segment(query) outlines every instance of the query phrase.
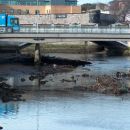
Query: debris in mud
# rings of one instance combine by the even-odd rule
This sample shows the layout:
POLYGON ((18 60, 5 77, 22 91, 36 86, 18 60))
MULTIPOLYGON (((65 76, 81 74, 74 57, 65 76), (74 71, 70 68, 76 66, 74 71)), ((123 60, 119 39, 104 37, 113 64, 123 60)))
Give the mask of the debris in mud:
POLYGON ((82 74, 82 77, 89 77, 89 74, 82 74))
POLYGON ((61 82, 72 82, 76 83, 76 80, 72 79, 62 79, 61 82))
POLYGON ((2 101, 2 102, 17 101, 24 101, 24 99, 22 99, 22 96, 23 92, 11 87, 11 86, 3 82, 1 83, 0 84, 0 98, 2 101))
POLYGON ((25 82, 26 81, 25 78, 21 78, 21 82, 25 82))
POLYGON ((104 75, 105 76, 101 76, 97 77, 96 82, 96 84, 90 87, 89 90, 92 91, 93 91, 106 94, 112 94, 119 95, 123 94, 128 93, 128 87, 126 87, 126 85, 117 79, 114 79, 116 78, 110 76, 104 75))
POLYGON ((39 78, 35 75, 31 75, 29 78, 30 81, 34 81, 32 80, 39 78))
POLYGON ((46 80, 44 81, 40 81, 41 86, 42 85, 44 85, 49 81, 46 80))
POLYGON ((121 72, 117 72, 116 75, 116 76, 118 79, 125 78, 130 78, 130 73, 121 72))
POLYGON ((40 79, 40 80, 45 78, 47 75, 52 74, 53 74, 53 75, 57 73, 70 72, 74 70, 74 67, 69 65, 57 65, 57 67, 55 68, 53 68, 53 65, 45 65, 41 67, 39 71, 40 72, 34 73, 33 72, 29 78, 30 81, 32 81, 36 79, 40 79))

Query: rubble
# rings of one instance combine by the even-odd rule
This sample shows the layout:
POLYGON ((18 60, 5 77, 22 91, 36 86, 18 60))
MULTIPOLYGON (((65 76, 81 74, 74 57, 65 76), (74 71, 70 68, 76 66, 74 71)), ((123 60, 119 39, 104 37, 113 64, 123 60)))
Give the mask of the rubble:
POLYGON ((128 87, 123 83, 117 79, 111 76, 105 75, 101 76, 100 76, 96 78, 96 83, 90 87, 89 86, 89 91, 92 91, 100 93, 108 94, 112 94, 119 95, 124 94, 129 92, 128 89, 128 87))

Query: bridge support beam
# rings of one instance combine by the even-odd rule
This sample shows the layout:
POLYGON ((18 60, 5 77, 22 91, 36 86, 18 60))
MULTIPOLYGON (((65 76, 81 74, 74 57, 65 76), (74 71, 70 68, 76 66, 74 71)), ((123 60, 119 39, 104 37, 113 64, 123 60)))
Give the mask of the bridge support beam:
POLYGON ((128 46, 130 49, 130 41, 128 41, 128 46))
POLYGON ((41 61, 41 57, 40 48, 40 44, 36 43, 35 46, 34 61, 35 65, 40 65, 41 61))
POLYGON ((89 52, 89 41, 86 41, 84 42, 85 46, 85 53, 88 54, 89 52))

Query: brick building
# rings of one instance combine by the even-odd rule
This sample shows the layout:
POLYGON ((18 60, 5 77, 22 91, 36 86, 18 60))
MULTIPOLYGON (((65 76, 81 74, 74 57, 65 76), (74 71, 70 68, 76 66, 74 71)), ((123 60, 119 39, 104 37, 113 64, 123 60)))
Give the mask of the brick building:
POLYGON ((19 14, 18 15, 22 14, 26 15, 24 14, 62 14, 71 13, 69 14, 77 13, 81 13, 81 7, 77 5, 77 0, 34 0, 36 1, 32 0, 0 0, 0 13, 15 14, 15 15, 19 14))

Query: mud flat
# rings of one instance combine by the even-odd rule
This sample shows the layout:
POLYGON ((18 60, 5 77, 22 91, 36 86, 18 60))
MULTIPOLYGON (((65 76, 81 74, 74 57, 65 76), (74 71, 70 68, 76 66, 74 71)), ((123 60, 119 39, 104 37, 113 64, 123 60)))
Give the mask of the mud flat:
POLYGON ((22 94, 25 92, 21 91, 20 91, 17 89, 11 88, 13 87, 3 82, 1 82, 0 85, 0 97, 2 101, 2 102, 6 103, 4 102, 15 101, 24 101, 24 99, 22 99, 22 94))
MULTIPOLYGON (((47 56, 41 56, 41 65, 46 64, 50 64, 65 65, 71 65, 76 67, 77 66, 83 65, 83 66, 88 64, 88 65, 92 64, 92 63, 88 61, 78 60, 69 59, 63 58, 54 57, 53 55, 53 57, 47 56)), ((34 57, 31 55, 19 55, 21 54, 17 55, 13 55, 12 53, 12 56, 7 56, 6 53, 4 57, 1 57, 0 64, 4 64, 7 63, 5 64, 10 63, 8 64, 19 63, 33 65, 34 63, 34 57)))
MULTIPOLYGON (((128 82, 130 78, 130 72, 121 71, 115 71, 117 70, 121 70, 116 68, 120 65, 119 64, 123 63, 121 58, 121 63, 119 58, 117 60, 113 59, 112 62, 104 62, 104 60, 99 60, 101 61, 97 63, 91 65, 91 62, 82 61, 82 57, 81 60, 69 60, 65 58, 47 57, 42 57, 42 59, 43 63, 39 66, 34 66, 33 61, 33 57, 29 55, 22 55, 16 57, 15 55, 11 56, 11 54, 9 57, 1 59, 0 70, 0 81, 4 83, 6 87, 7 86, 11 86, 7 91, 9 91, 11 96, 16 94, 12 93, 12 88, 19 91, 20 90, 24 90, 24 91, 28 90, 32 91, 33 87, 33 90, 44 91, 80 91, 89 92, 100 93, 110 95, 119 95, 126 94, 130 92, 130 85, 127 84, 127 80, 128 82), (117 67, 110 71, 113 73, 111 74, 108 73, 111 72, 106 69, 110 69, 113 65, 117 67), (99 74, 104 71, 106 71, 105 74, 99 74), (99 66, 99 63, 103 63, 103 65, 99 66), (5 82, 6 78, 8 78, 8 82, 5 82), (85 68, 80 65, 85 65, 85 68), (14 63, 18 63, 15 66, 14 63), (26 86, 30 85, 30 88, 26 86), (116 62, 118 66, 115 65, 116 62), (11 83, 13 85, 10 85, 10 81, 11 83), (94 65, 95 65, 96 68, 94 68, 94 65), (96 72, 97 70, 98 68, 98 72, 96 72), (112 63, 115 62, 114 64, 112 63), (107 68, 106 66, 107 63, 107 68)), ((4 89, 2 84, 1 91, 3 92, 6 90, 4 89)), ((124 64, 122 64, 122 65, 124 69, 124 64)), ((13 99, 11 98, 11 100, 15 100, 13 99)), ((123 60, 126 61, 126 59, 123 60)), ((129 63, 129 59, 128 62, 129 63)), ((129 68, 129 64, 128 65, 129 68)))

